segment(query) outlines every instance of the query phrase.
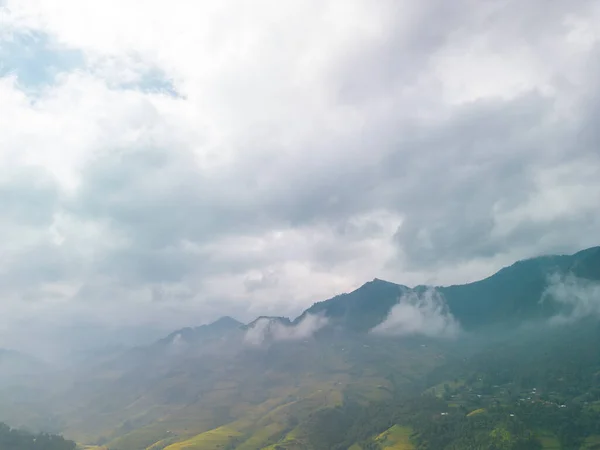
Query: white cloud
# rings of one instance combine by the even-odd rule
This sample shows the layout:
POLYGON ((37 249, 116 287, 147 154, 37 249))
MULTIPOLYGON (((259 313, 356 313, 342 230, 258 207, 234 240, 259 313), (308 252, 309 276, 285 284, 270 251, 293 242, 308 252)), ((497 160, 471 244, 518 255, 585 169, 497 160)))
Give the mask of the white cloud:
POLYGON ((555 324, 561 324, 572 323, 583 319, 594 318, 600 318, 600 283, 584 279, 579 278, 571 274, 565 275, 555 274, 550 277, 549 284, 544 293, 542 299, 545 302, 555 302, 563 311, 550 318, 550 323, 555 324))
POLYGON ((244 337, 244 341, 247 345, 254 346, 261 346, 267 337, 272 320, 268 318, 258 318, 246 331, 244 337))
POLYGON ((322 316, 307 314, 301 321, 290 328, 276 328, 274 335, 276 340, 297 340, 306 339, 327 325, 328 319, 322 316))
POLYGON ((12 191, 19 200, 0 210, 0 273, 4 313, 0 319, 0 345, 20 343, 20 320, 35 322, 43 336, 45 315, 56 325, 94 317, 98 322, 126 327, 143 324, 169 329, 206 322, 229 312, 246 321, 259 314, 294 315, 313 302, 357 287, 375 276, 406 284, 460 282, 479 278, 516 259, 554 250, 569 251, 592 245, 600 217, 593 200, 600 187, 600 172, 594 127, 600 98, 597 81, 598 6, 585 0, 566 5, 508 1, 501 7, 467 1, 266 1, 177 2, 120 0, 5 0, 0 8, 0 47, 7 51, 16 36, 39 36, 48 52, 78 54, 78 66, 59 66, 47 82, 31 87, 20 70, 42 73, 38 67, 0 70, 0 204, 7 205, 12 191))
POLYGON ((276 318, 262 317, 253 322, 246 332, 244 338, 245 343, 252 346, 259 346, 266 342, 275 341, 294 341, 307 339, 311 337, 318 331, 327 325, 328 320, 325 316, 307 314, 298 324, 284 324, 281 320, 276 318))
POLYGON ((371 330, 376 334, 399 336, 420 335, 431 337, 453 338, 460 332, 460 325, 450 312, 443 295, 434 288, 429 288, 422 292, 411 291, 401 296, 398 303, 392 308, 384 321, 371 330))

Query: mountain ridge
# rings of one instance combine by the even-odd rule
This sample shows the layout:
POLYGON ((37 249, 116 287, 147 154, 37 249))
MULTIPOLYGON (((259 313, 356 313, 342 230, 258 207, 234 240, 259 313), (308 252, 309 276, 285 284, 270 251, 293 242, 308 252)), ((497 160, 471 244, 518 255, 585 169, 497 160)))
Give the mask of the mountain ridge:
POLYGON ((466 329, 474 329, 500 321, 511 322, 511 315, 518 314, 517 320, 526 319, 547 318, 557 311, 552 307, 541 305, 539 301, 547 286, 549 277, 555 273, 564 274, 570 273, 578 277, 596 281, 600 281, 600 246, 595 246, 570 254, 542 255, 519 260, 480 280, 468 283, 441 286, 419 285, 412 287, 388 281, 377 277, 354 290, 314 303, 293 320, 283 316, 259 316, 246 324, 227 316, 223 317, 212 323, 193 328, 189 327, 178 330, 170 334, 164 339, 172 339, 176 334, 187 335, 193 333, 202 333, 210 328, 214 328, 225 319, 233 327, 247 329, 262 320, 276 321, 287 327, 298 325, 309 315, 323 315, 334 325, 355 332, 367 332, 383 321, 404 294, 413 292, 418 294, 428 289, 434 289, 440 292, 447 302, 450 311, 466 329))
MULTIPOLYGON (((552 317, 560 305, 540 301, 555 273, 599 281, 600 246, 570 255, 546 256, 519 261, 478 282, 443 287, 417 286, 409 287, 375 278, 353 291, 313 304, 294 320, 276 316, 261 316, 246 325, 227 316, 210 324, 180 329, 148 346, 131 349, 107 361, 92 362, 66 374, 40 378, 24 402, 12 386, 0 398, 0 420, 5 418, 16 424, 56 424, 56 429, 83 442, 107 444, 110 450, 167 450, 229 448, 274 450, 273 444, 287 450, 331 448, 305 446, 308 437, 321 435, 305 428, 318 419, 318 411, 336 415, 340 405, 362 405, 391 398, 402 392, 432 388, 448 380, 448 389, 458 389, 466 360, 474 354, 485 351, 494 340, 521 344, 526 333, 554 332, 550 321, 544 320, 545 327, 516 328, 511 325, 552 317), (414 333, 432 315, 443 315, 451 312, 466 331, 455 339, 443 334, 414 333), (398 311, 407 315, 400 324, 409 326, 410 333, 385 335, 370 331, 392 316, 403 294, 409 307, 398 311), (440 378, 429 384, 425 378, 441 367, 440 378), (444 368, 447 361, 453 361, 458 370, 444 368), (443 305, 431 303, 445 298, 443 305)), ((555 345, 549 342, 538 356, 543 357, 555 345)), ((583 328, 583 321, 570 328, 583 328)), ((568 328, 561 328, 563 334, 569 336, 568 328)))
POLYGON ((159 340, 158 342, 169 343, 178 337, 190 342, 207 337, 212 335, 215 336, 221 333, 236 329, 240 329, 244 324, 229 316, 223 316, 213 322, 195 327, 186 327, 174 331, 164 338, 159 340))
POLYGON ((600 245, 571 254, 555 255, 544 255, 520 260, 499 270, 490 276, 474 282, 444 286, 416 286, 412 288, 376 278, 349 293, 341 294, 324 301, 317 302, 303 312, 293 323, 299 323, 307 314, 324 312, 327 317, 355 331, 364 332, 371 329, 387 317, 392 307, 397 304, 400 297, 409 292, 422 292, 427 289, 435 289, 441 293, 447 302, 450 311, 466 329, 472 329, 502 321, 525 320, 547 318, 558 311, 551 305, 540 305, 540 300, 549 283, 549 278, 554 274, 572 274, 579 277, 595 281, 600 280, 600 245))

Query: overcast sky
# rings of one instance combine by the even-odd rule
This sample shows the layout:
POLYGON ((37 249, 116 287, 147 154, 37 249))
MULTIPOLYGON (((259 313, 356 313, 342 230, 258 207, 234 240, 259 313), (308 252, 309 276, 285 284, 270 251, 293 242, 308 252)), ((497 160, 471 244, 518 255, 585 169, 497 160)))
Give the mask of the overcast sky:
POLYGON ((164 1, 156 0, 0 0, 0 347, 21 347, 66 336, 127 336, 127 332, 205 323, 227 313, 244 321, 260 314, 295 315, 314 302, 354 288, 375 277, 410 285, 460 283, 478 279, 517 259, 547 253, 576 251, 600 243, 600 3, 590 0, 377 0, 164 1))

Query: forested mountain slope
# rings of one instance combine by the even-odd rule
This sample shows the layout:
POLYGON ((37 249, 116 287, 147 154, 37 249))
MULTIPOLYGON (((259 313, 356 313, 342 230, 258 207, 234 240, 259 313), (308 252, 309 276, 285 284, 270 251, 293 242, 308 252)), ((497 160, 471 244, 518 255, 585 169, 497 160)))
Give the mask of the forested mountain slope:
POLYGON ((3 423, 0 423, 0 450, 75 450, 76 444, 72 441, 67 440, 60 436, 44 433, 34 434, 26 431, 14 429, 3 423))
POLYGON ((479 282, 447 287, 408 287, 376 279, 354 291, 315 304, 296 319, 263 316, 245 325, 228 316, 208 325, 178 330, 153 344, 125 351, 113 358, 87 362, 84 366, 57 371, 34 382, 14 383, 0 390, 0 418, 16 425, 49 424, 78 441, 106 446, 109 450, 132 450, 285 449, 289 450, 414 448, 433 450, 489 449, 592 448, 597 431, 592 423, 598 419, 596 391, 600 362, 596 344, 600 336, 597 325, 600 248, 596 247, 572 255, 540 257, 518 262, 479 282), (406 298, 411 302, 409 332, 391 335, 374 332, 406 298), (461 329, 457 334, 427 334, 417 326, 441 317, 461 329), (534 387, 541 404, 524 403, 534 387), (559 422, 579 424, 574 428, 559 428, 559 422), (439 304, 429 305, 431 291, 439 304), (537 410, 542 405, 557 409, 537 410))
MULTIPOLYGON (((521 261, 502 269, 486 279, 472 283, 435 288, 444 296, 450 311, 465 329, 470 330, 502 322, 517 324, 530 319, 546 318, 557 312, 561 305, 540 302, 553 277, 570 274, 580 278, 600 281, 600 247, 594 247, 571 255, 542 256, 521 261)), ((413 289, 386 281, 375 279, 351 293, 343 294, 322 302, 316 303, 304 312, 296 321, 300 320, 307 314, 325 314, 333 323, 352 331, 367 332, 382 321, 401 296, 409 292, 426 290, 427 286, 418 286, 413 289)))

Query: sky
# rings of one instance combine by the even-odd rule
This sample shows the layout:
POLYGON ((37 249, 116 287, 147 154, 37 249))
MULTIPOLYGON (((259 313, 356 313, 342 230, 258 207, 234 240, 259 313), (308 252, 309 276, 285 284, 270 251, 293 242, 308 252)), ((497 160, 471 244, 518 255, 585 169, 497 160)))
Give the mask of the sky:
POLYGON ((206 323, 226 314, 248 321, 259 315, 296 315, 312 303, 355 288, 376 277, 404 284, 454 284, 477 280, 519 259, 550 253, 570 253, 600 243, 600 127, 600 3, 590 0, 425 0, 290 0, 222 1, 145 0, 0 0, 0 347, 49 349, 52 344, 81 346, 142 341, 178 327, 206 323))

